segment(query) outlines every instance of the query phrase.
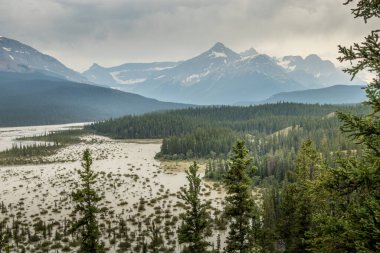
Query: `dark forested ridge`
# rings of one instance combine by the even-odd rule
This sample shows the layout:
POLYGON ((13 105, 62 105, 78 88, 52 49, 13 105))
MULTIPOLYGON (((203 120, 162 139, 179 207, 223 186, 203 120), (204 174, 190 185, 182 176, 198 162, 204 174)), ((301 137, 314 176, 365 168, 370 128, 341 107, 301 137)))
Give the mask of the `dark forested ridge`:
POLYGON ((313 104, 317 103, 322 104, 353 104, 360 103, 366 100, 366 97, 364 89, 365 86, 357 85, 336 85, 317 89, 311 89, 278 93, 272 96, 265 100, 261 101, 241 102, 235 104, 238 105, 262 104, 271 103, 285 102, 302 103, 313 104))
MULTIPOLYGON (((255 163, 258 167, 257 175, 263 178, 273 175, 282 181, 287 170, 293 167, 296 154, 304 140, 311 139, 323 154, 329 163, 335 163, 335 155, 338 151, 353 152, 358 152, 359 146, 349 141, 339 130, 341 124, 335 114, 336 111, 352 111, 358 115, 365 112, 369 109, 363 106, 308 105, 292 103, 280 103, 245 107, 235 107, 229 106, 193 108, 163 112, 151 113, 139 116, 128 116, 118 119, 113 119, 86 126, 89 130, 115 138, 163 138, 163 144, 157 157, 167 159, 192 159, 196 158, 219 159, 225 159, 236 139, 244 139, 251 153, 255 158, 255 163)), ((211 171, 219 169, 211 166, 211 171)))
POLYGON ((137 95, 97 86, 72 82, 39 73, 14 73, 0 72, 0 126, 40 125, 92 121, 122 116, 128 114, 139 114, 159 110, 163 110, 188 107, 189 105, 162 102, 137 95))
POLYGON ((116 119, 107 120, 90 125, 88 128, 105 135, 115 138, 163 138, 175 135, 185 134, 199 127, 226 128, 239 132, 247 132, 255 130, 267 134, 271 133, 296 124, 307 123, 312 117, 316 120, 320 120, 324 117, 328 118, 328 115, 339 110, 348 111, 353 110, 362 111, 366 109, 361 106, 346 106, 324 105, 307 105, 296 103, 277 103, 246 107, 234 106, 220 106, 200 107, 169 111, 164 112, 150 113, 138 116, 131 115, 116 119))

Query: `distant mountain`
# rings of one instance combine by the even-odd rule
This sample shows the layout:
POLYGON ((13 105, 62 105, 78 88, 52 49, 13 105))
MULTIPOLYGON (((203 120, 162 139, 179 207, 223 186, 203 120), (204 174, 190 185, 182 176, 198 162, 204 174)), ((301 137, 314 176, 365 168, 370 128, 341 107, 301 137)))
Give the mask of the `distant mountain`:
POLYGON ((180 64, 176 62, 159 62, 157 63, 131 63, 109 68, 104 68, 97 64, 93 64, 88 71, 83 72, 83 75, 90 81, 97 84, 102 85, 106 84, 108 86, 119 86, 135 84, 143 82, 148 78, 155 77, 160 71, 172 68, 180 64))
POLYGON ((72 82, 54 77, 44 75, 40 73, 26 73, 0 72, 0 126, 9 126, 32 125, 65 123, 91 121, 106 119, 112 117, 119 117, 128 114, 139 114, 152 111, 173 109, 189 107, 189 105, 162 102, 133 94, 98 86, 72 82))
MULTIPOLYGON (((216 43, 212 48, 189 60, 177 62, 129 63, 114 67, 106 68, 96 64, 82 74, 68 68, 53 57, 46 55, 27 45, 12 39, 0 37, 0 71, 14 73, 42 74, 46 80, 46 76, 81 83, 89 83, 124 91, 139 94, 143 96, 165 101, 194 104, 233 104, 239 101, 259 101, 264 100, 276 93, 327 87, 333 85, 350 83, 350 77, 334 66, 333 62, 322 60, 318 55, 310 55, 305 58, 298 56, 288 56, 277 58, 262 54, 252 48, 239 54, 226 47, 221 43, 216 43)), ((362 81, 357 79, 352 84, 366 84, 362 81)))
MULTIPOLYGON (((276 58, 277 63, 285 69, 288 73, 290 77, 298 82, 303 83, 306 87, 310 88, 314 88, 324 86, 324 87, 329 86, 340 84, 346 84, 350 83, 350 76, 346 74, 341 70, 335 67, 335 65, 330 61, 326 60, 322 60, 318 55, 313 54, 304 58, 297 56, 286 56, 282 58, 276 58)), ((362 84, 361 79, 355 79, 353 83, 362 84)))
POLYGON ((337 85, 318 89, 311 89, 299 91, 287 92, 283 92, 276 94, 265 100, 261 101, 241 102, 235 104, 238 105, 248 105, 273 103, 284 102, 290 102, 312 104, 318 103, 321 104, 351 104, 360 103, 366 100, 366 95, 363 89, 366 86, 348 85, 337 85))
POLYGON ((29 73, 38 71, 47 75, 58 77, 71 81, 80 82, 89 82, 86 78, 79 73, 73 70, 68 68, 56 59, 48 55, 42 53, 33 48, 18 41, 4 37, 0 37, 0 71, 23 73, 29 73))
MULTIPOLYGON (((98 65, 94 65, 82 74, 92 82, 162 100, 200 104, 232 104, 238 101, 253 100, 263 100, 279 92, 283 92, 325 87, 337 84, 350 84, 350 77, 334 66, 332 62, 323 60, 316 55, 311 55, 305 58, 298 56, 288 56, 281 58, 276 58, 261 54, 252 48, 239 54, 226 47, 219 42, 205 52, 191 59, 180 62, 144 63, 132 63, 110 68, 104 68, 98 65)), ((360 80, 356 80, 356 84, 365 84, 360 80)))

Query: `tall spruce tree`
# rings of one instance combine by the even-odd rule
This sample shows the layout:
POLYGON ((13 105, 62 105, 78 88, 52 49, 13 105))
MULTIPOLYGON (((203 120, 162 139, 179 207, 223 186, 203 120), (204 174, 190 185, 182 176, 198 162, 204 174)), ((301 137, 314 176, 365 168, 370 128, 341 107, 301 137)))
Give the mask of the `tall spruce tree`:
POLYGON ((186 172, 187 178, 189 184, 187 188, 183 188, 180 197, 184 202, 187 208, 186 212, 181 215, 183 221, 178 230, 178 239, 180 244, 185 244, 183 252, 200 253, 208 252, 207 247, 208 249, 209 244, 206 240, 207 237, 211 236, 211 222, 210 217, 207 211, 207 205, 203 203, 200 198, 201 186, 201 180, 198 171, 199 167, 195 161, 186 172))
POLYGON ((99 228, 96 217, 100 210, 97 205, 101 201, 101 197, 94 188, 98 174, 91 169, 92 161, 90 150, 86 149, 83 154, 82 163, 83 170, 79 170, 77 171, 80 177, 81 183, 81 188, 72 193, 72 199, 75 204, 74 211, 78 213, 80 217, 72 226, 71 232, 80 231, 81 233, 81 242, 79 252, 88 253, 98 253, 105 252, 103 245, 99 242, 100 236, 99 228))
POLYGON ((283 183, 280 206, 280 218, 278 221, 278 225, 280 236, 285 242, 285 252, 306 252, 308 248, 308 239, 307 235, 310 228, 311 230, 311 222, 314 203, 312 201, 309 190, 310 186, 319 175, 320 174, 321 162, 319 155, 313 146, 311 140, 306 140, 302 145, 298 153, 296 161, 296 166, 294 170, 290 175, 291 183, 283 183))
POLYGON ((241 253, 256 252, 258 245, 255 245, 255 234, 256 228, 252 227, 256 224, 258 224, 257 220, 259 219, 258 212, 252 193, 252 183, 249 174, 253 170, 252 159, 248 157, 248 151, 245 145, 244 141, 237 141, 233 148, 232 156, 229 162, 229 169, 224 179, 224 181, 227 192, 225 213, 229 220, 229 233, 226 242, 225 252, 241 253))
MULTIPOLYGON (((339 113, 339 117, 343 123, 341 130, 349 135, 355 142, 363 144, 365 151, 363 156, 340 159, 339 169, 332 169, 323 184, 328 193, 329 198, 324 199, 325 205, 314 216, 315 227, 312 234, 311 245, 311 250, 315 252, 380 252, 380 127, 380 43, 379 38, 380 30, 374 30, 366 37, 364 42, 355 44, 349 47, 339 46, 339 50, 342 56, 338 58, 341 62, 346 61, 350 62, 352 66, 344 70, 354 78, 356 74, 365 69, 373 73, 375 77, 365 89, 368 99, 366 103, 373 110, 368 115, 360 116, 351 114, 339 113)), ((351 10, 355 18, 363 18, 365 22, 374 18, 378 23, 380 16, 380 0, 347 0, 344 5, 355 5, 351 10)))
MULTIPOLYGON (((277 240, 278 242, 277 227, 279 226, 280 210, 280 194, 282 189, 280 185, 275 181, 264 186, 264 191, 262 201, 262 207, 263 211, 262 216, 262 235, 260 239, 261 240, 260 244, 262 247, 262 252, 276 252, 278 245, 277 240)), ((287 184, 287 179, 283 180, 283 184, 287 184)))

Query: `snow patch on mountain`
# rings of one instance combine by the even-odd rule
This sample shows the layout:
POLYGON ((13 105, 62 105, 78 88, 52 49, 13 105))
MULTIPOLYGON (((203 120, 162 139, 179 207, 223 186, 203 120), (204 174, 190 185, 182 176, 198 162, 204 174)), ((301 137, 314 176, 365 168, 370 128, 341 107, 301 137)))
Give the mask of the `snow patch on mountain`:
POLYGON ((162 67, 148 68, 147 71, 160 71, 174 68, 175 67, 177 66, 171 66, 169 67, 162 67))
POLYGON ((120 73, 124 72, 122 71, 116 71, 114 72, 110 72, 111 75, 113 79, 119 83, 123 83, 125 81, 121 79, 119 79, 118 75, 120 75, 120 73))
POLYGON ((218 58, 227 58, 227 56, 224 52, 220 52, 212 51, 209 55, 209 57, 218 58))
POLYGON ((115 71, 110 73, 114 80, 121 84, 128 85, 130 85, 144 82, 148 79, 146 78, 137 78, 129 79, 123 80, 125 79, 120 79, 119 76, 120 74, 126 72, 124 71, 115 71))
POLYGON ((255 55, 243 56, 236 62, 239 63, 244 62, 246 63, 252 60, 253 60, 259 56, 258 54, 255 55))
POLYGON ((124 80, 120 83, 124 84, 129 85, 145 82, 146 80, 146 78, 140 78, 138 79, 130 79, 124 80))
POLYGON ((208 70, 202 73, 197 74, 193 74, 189 76, 182 80, 181 85, 184 86, 190 86, 199 82, 200 82, 203 77, 205 77, 210 74, 210 71, 208 70))
POLYGON ((294 71, 296 66, 297 65, 292 65, 292 62, 290 60, 282 58, 278 58, 280 59, 276 59, 277 64, 282 67, 288 71, 294 71))
POLYGON ((161 75, 159 76, 154 78, 154 80, 157 80, 165 77, 167 75, 161 75))

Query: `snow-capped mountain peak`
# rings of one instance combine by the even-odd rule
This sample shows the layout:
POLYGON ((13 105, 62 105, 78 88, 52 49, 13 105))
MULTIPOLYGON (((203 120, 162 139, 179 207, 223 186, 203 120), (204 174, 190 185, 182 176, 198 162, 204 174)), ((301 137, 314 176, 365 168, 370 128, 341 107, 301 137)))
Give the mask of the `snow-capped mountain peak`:
MULTIPOLYGON (((350 83, 350 77, 344 73, 338 68, 330 61, 321 59, 318 55, 314 54, 310 54, 304 58, 300 56, 287 56, 280 58, 274 58, 278 65, 284 68, 293 79, 299 82, 306 84, 308 88, 323 87, 332 85, 350 83)), ((364 84, 361 80, 356 79, 356 84, 364 84)))
POLYGON ((87 79, 82 76, 78 73, 68 68, 56 59, 48 55, 42 53, 35 49, 16 40, 11 39, 4 37, 0 37, 0 71, 15 72, 33 72, 37 71, 43 73, 72 81, 81 82, 88 82, 87 79))
POLYGON ((227 62, 236 60, 240 58, 240 55, 236 53, 230 49, 226 47, 223 43, 217 42, 215 45, 205 52, 199 56, 192 59, 195 59, 199 57, 201 57, 201 58, 205 56, 212 59, 219 58, 219 60, 223 60, 223 63, 227 63, 227 62))
MULTIPOLYGON (((259 54, 255 49, 251 48, 239 54, 228 48, 222 43, 218 42, 209 49, 190 59, 184 61, 174 62, 128 63, 113 67, 104 67, 98 64, 94 64, 82 75, 68 68, 51 56, 44 54, 29 46, 14 40, 4 37, 0 37, 0 71, 21 73, 22 72, 40 72, 36 74, 48 75, 61 79, 65 79, 78 82, 90 82, 166 101, 185 102, 195 104, 226 104, 244 100, 262 100, 276 93, 311 88, 318 88, 331 85, 352 83, 349 76, 334 66, 331 61, 321 59, 318 55, 310 55, 304 58, 300 56, 287 56, 280 58, 275 58, 265 54, 259 54)), ((360 80, 354 80, 353 84, 365 84, 360 80)))
POLYGON ((230 103, 236 99, 260 100, 281 91, 289 91, 323 87, 328 84, 332 85, 339 83, 343 84, 348 83, 350 78, 334 66, 331 62, 323 60, 318 55, 311 55, 305 58, 298 56, 287 56, 280 58, 275 58, 265 54, 259 54, 253 47, 239 54, 228 48, 223 43, 217 42, 211 48, 192 58, 181 62, 163 63, 130 63, 111 68, 105 68, 94 65, 84 74, 89 80, 127 91, 137 93, 145 96, 168 101, 177 101, 204 104, 211 104, 230 103))

